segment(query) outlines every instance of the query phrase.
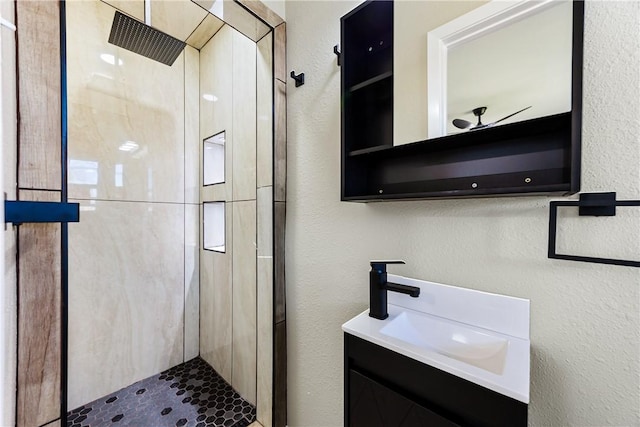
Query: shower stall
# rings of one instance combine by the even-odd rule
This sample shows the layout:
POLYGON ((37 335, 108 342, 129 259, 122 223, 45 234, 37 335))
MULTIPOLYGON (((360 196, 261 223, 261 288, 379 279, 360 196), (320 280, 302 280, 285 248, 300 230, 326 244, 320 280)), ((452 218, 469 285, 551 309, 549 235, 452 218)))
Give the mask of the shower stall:
MULTIPOLYGON (((42 84, 40 110, 19 112, 22 120, 46 112, 51 127, 59 126, 61 138, 55 159, 46 157, 53 144, 34 147, 43 157, 30 166, 47 170, 48 160, 59 175, 55 184, 32 185, 19 182, 24 159, 17 159, 17 196, 79 204, 79 223, 15 226, 18 294, 22 303, 18 305, 16 425, 45 426, 52 422, 71 426, 130 425, 160 425, 245 426, 256 420, 265 426, 286 425, 286 327, 284 306, 285 124, 284 22, 261 3, 224 0, 69 1, 16 2, 17 51, 17 86, 42 84), (53 285, 42 298, 41 284, 31 284, 28 272, 39 269, 34 253, 24 249, 41 244, 44 252, 54 252, 50 266, 61 273, 47 278, 53 285), (35 66, 59 76, 59 85, 51 85, 25 71, 35 66), (49 318, 28 322, 41 304, 53 305, 49 318), (33 27, 40 20, 60 38, 44 37, 33 27), (34 335, 49 344, 35 352, 30 346, 34 335), (47 110, 47 103, 60 102, 59 116, 47 110), (51 64, 40 61, 38 55, 48 52, 51 64), (48 240, 30 237, 29 233, 49 236, 48 240), (28 54, 20 51, 31 46, 36 50, 28 54)), ((18 91, 19 106, 33 104, 33 94, 18 91)), ((29 147, 18 137, 18 150, 28 156, 29 147)))

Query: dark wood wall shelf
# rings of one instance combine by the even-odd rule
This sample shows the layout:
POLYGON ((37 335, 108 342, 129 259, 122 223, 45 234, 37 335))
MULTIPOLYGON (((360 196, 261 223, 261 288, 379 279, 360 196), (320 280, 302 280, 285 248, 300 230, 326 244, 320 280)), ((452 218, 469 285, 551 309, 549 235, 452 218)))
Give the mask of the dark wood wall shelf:
POLYGON ((388 150, 394 147, 391 145, 378 145, 380 146, 376 146, 352 151, 347 155, 352 156, 359 156, 364 154, 368 154, 380 151, 388 150))
POLYGON ((386 79, 391 78, 393 74, 392 74, 391 70, 383 73, 368 79, 360 83, 356 84, 349 89, 349 92, 354 92, 360 89, 366 88, 382 80, 386 79))
POLYGON ((372 0, 362 4, 341 18, 341 36, 342 138, 341 149, 342 173, 341 200, 346 201, 483 197, 521 195, 571 195, 580 190, 580 160, 582 93, 582 45, 584 5, 582 1, 573 1, 572 110, 565 113, 395 146, 393 139, 393 2, 372 0))
MULTIPOLYGON (((393 131, 393 3, 389 1, 376 1, 362 4, 341 19, 342 29, 341 77, 342 95, 342 134, 343 184, 347 178, 344 174, 347 169, 353 170, 359 166, 348 161, 345 165, 345 158, 386 149, 392 145, 393 131)), ((365 169, 358 171, 359 175, 366 173, 365 169)))

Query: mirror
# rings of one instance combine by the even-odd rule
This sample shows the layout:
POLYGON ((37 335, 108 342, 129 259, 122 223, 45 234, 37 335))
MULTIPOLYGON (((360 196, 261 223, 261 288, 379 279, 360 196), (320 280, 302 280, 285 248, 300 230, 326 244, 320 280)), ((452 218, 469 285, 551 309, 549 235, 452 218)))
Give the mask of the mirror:
POLYGON ((560 0, 536 1, 394 1, 394 75, 393 136, 395 146, 462 132, 476 132, 486 128, 568 112, 572 110, 572 68, 573 2, 560 0))

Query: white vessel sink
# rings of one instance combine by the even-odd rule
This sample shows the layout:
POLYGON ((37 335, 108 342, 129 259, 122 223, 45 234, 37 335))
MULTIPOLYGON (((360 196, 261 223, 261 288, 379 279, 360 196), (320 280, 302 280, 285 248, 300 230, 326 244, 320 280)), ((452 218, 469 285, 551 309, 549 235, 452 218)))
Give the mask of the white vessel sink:
POLYGON ((421 287, 420 297, 416 298, 389 292, 388 319, 380 320, 370 317, 367 310, 344 324, 343 331, 487 388, 525 403, 529 403, 530 342, 529 337, 529 301, 522 299, 390 275, 388 281, 421 287))

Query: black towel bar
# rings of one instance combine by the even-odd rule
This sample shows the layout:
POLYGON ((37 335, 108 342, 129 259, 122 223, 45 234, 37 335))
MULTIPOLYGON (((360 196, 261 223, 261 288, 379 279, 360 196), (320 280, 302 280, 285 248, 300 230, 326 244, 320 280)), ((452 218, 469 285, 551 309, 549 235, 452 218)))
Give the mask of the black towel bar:
POLYGON ((576 201, 551 201, 550 206, 548 251, 548 258, 615 265, 634 267, 640 267, 640 261, 580 256, 560 254, 556 253, 557 215, 558 207, 579 207, 579 216, 615 216, 616 207, 621 206, 640 206, 640 200, 635 200, 617 201, 615 192, 608 193, 586 193, 580 194, 580 200, 576 201))

